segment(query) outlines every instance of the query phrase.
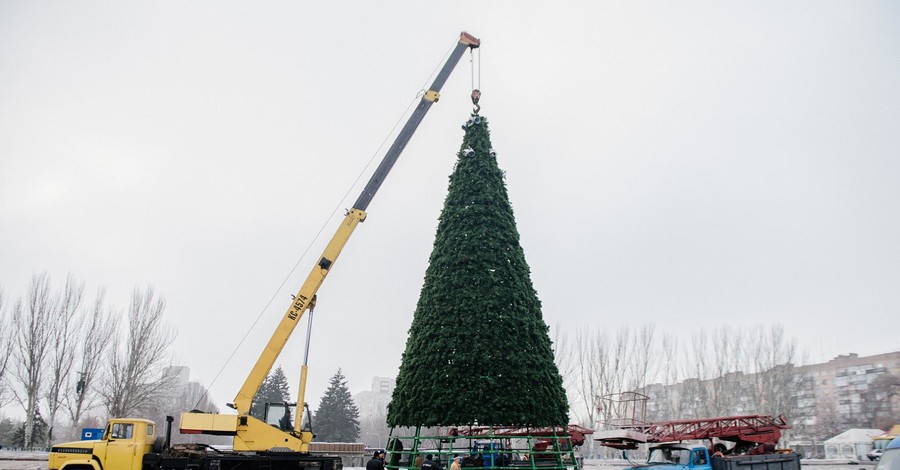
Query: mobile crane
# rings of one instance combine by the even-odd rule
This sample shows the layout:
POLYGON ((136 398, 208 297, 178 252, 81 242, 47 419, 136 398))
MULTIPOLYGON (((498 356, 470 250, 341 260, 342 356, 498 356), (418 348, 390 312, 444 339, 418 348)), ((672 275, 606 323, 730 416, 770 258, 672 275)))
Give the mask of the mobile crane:
POLYGON ((724 417, 678 420, 649 423, 635 423, 622 426, 618 429, 598 432, 596 440, 605 446, 624 450, 637 448, 640 443, 655 444, 650 447, 646 464, 625 469, 634 470, 650 466, 657 470, 800 470, 800 456, 788 450, 776 450, 776 445, 782 435, 782 430, 790 428, 786 416, 742 415, 724 417), (698 441, 707 440, 711 447, 694 444, 682 444, 683 441, 698 441), (734 446, 730 450, 720 441, 734 442, 734 446), (714 438, 721 442, 713 444, 714 438))
MULTIPOLYGON (((249 415, 252 401, 298 323, 308 309, 311 321, 317 292, 355 228, 367 218, 366 209, 431 106, 440 99, 440 91, 465 51, 480 47, 480 40, 464 32, 453 50, 388 150, 351 209, 347 214, 295 296, 230 406, 238 414, 218 414, 195 412, 182 413, 180 423, 181 433, 233 436, 233 452, 180 451, 169 448, 172 419, 168 419, 165 446, 158 445, 155 422, 142 419, 112 419, 108 424, 101 440, 58 444, 51 449, 48 465, 50 470, 98 470, 102 469, 161 470, 188 468, 225 470, 252 468, 277 470, 313 467, 322 470, 340 470, 342 465, 339 457, 309 454, 309 448, 314 435, 310 427, 304 428, 301 413, 295 413, 293 426, 282 419, 280 423, 267 416, 265 421, 249 415)), ((297 403, 310 414, 304 402, 308 365, 309 337, 301 371, 297 403)), ((285 404, 281 404, 279 417, 286 418, 285 404)), ((477 98, 473 92, 473 102, 477 106, 477 98)))
POLYGON ((654 443, 675 442, 687 440, 708 440, 717 439, 736 443, 736 448, 749 450, 762 446, 774 446, 781 438, 781 430, 790 428, 786 416, 742 415, 725 417, 677 420, 622 426, 617 430, 599 432, 596 439, 605 446, 620 449, 636 449, 639 443, 654 443))

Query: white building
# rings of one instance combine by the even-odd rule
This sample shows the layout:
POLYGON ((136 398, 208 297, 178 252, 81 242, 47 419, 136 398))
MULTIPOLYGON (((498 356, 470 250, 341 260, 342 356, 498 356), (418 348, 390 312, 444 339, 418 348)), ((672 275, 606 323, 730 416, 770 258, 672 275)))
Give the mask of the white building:
POLYGON ((825 441, 825 455, 826 459, 837 459, 866 460, 866 453, 873 449, 873 437, 884 434, 884 430, 878 429, 854 428, 846 431, 825 441))

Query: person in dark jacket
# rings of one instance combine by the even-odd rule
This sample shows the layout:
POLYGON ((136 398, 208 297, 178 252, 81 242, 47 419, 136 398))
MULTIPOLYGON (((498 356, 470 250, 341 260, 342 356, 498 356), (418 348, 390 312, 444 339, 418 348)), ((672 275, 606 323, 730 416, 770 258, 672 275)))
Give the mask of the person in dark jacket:
POLYGON ((432 454, 427 454, 424 461, 421 466, 421 470, 439 470, 441 469, 440 465, 434 462, 432 454))
POLYGON ((384 451, 378 450, 373 453, 373 458, 368 461, 366 465, 366 470, 384 470, 384 451))

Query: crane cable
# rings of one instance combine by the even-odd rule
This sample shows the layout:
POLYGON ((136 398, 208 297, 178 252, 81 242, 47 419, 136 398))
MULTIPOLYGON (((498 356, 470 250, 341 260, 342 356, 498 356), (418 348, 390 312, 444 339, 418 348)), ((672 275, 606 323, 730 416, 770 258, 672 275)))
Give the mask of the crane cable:
POLYGON ((323 224, 275 291, 242 337, 203 393, 192 408, 196 410, 208 394, 210 389, 216 382, 260 320, 290 279, 302 261, 307 255, 346 200, 383 148, 389 139, 396 131, 400 124, 406 120, 412 108, 426 92, 428 84, 437 73, 442 64, 446 61, 456 44, 454 42, 426 80, 425 84, 411 101, 363 168, 351 184, 323 224))
POLYGON ((480 86, 481 76, 481 61, 480 48, 471 48, 469 49, 470 55, 471 85, 472 91, 471 97, 474 108, 474 114, 478 114, 481 108, 479 102, 481 95, 480 86), (477 55, 478 59, 477 68, 477 81, 476 83, 475 61, 476 49, 478 51, 477 55))

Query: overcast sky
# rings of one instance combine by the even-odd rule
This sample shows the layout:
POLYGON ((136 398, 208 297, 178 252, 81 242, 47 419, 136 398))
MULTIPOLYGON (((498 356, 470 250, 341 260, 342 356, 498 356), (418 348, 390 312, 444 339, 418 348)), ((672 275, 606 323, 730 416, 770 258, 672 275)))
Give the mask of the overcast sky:
MULTIPOLYGON (((365 181, 350 187, 464 29, 481 39, 482 114, 488 117, 546 323, 570 328, 654 325, 686 338, 702 327, 781 323, 815 362, 849 351, 867 355, 900 349, 900 3, 890 1, 510 2, 225 2, 7 1, 0 2, 0 285, 12 298, 24 293, 32 273, 47 271, 59 285, 70 272, 94 289, 106 286, 109 300, 124 310, 133 287, 151 284, 167 299, 167 318, 179 333, 172 350, 178 363, 191 367, 192 379, 209 384, 333 211, 338 212, 211 389, 220 406, 230 402, 312 264, 365 181)), ((368 388, 372 376, 395 376, 429 256, 439 215, 467 115, 472 78, 467 54, 382 188, 319 294, 313 338, 308 400, 314 408, 335 369, 343 367, 353 392, 368 388)), ((297 330, 279 361, 294 384, 302 357, 305 326, 297 330)))

